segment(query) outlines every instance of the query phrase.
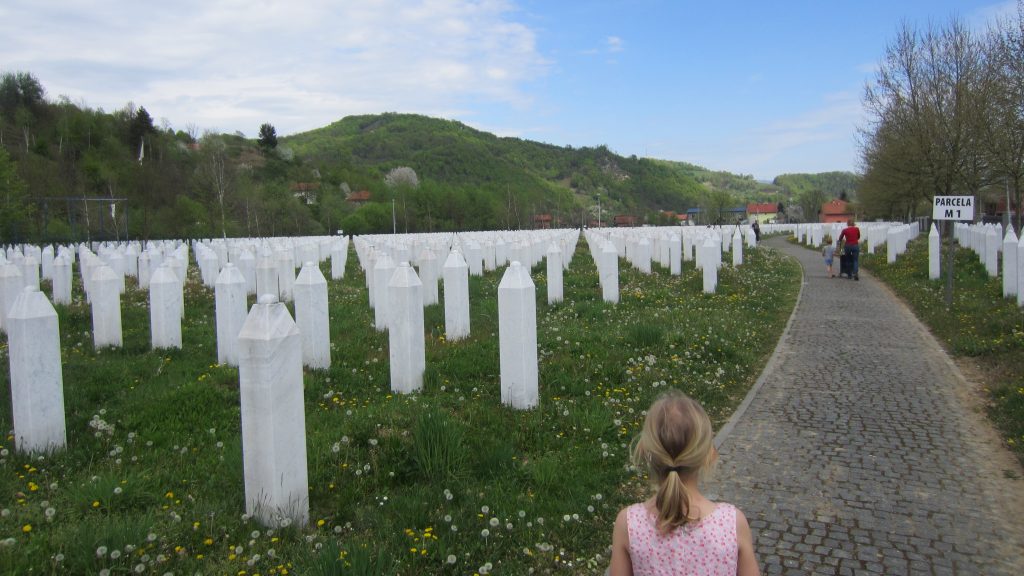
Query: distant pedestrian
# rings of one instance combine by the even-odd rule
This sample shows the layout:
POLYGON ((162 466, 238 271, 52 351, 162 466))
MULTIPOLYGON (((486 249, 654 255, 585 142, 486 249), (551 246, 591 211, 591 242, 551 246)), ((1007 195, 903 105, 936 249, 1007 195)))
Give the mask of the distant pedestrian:
POLYGON ((755 219, 751 226, 753 231, 755 235, 755 241, 760 243, 761 233, 758 221, 755 219))
POLYGON ((846 228, 841 231, 838 240, 843 246, 843 253, 845 257, 849 258, 849 270, 843 270, 841 267, 840 276, 845 272, 848 278, 859 280, 859 242, 861 234, 859 229, 855 224, 853 219, 850 219, 846 228))
POLYGON ((699 482, 717 459, 710 419, 697 401, 677 391, 670 391, 656 400, 647 413, 642 431, 631 453, 634 465, 646 467, 657 493, 650 499, 621 509, 614 525, 610 576, 684 574, 757 576, 760 572, 755 558, 751 531, 744 514, 731 504, 709 501, 699 491, 699 482))
POLYGON ((826 268, 826 272, 830 278, 834 278, 835 274, 833 271, 833 261, 836 247, 832 240, 831 236, 826 236, 824 239, 824 245, 822 250, 822 254, 826 268))

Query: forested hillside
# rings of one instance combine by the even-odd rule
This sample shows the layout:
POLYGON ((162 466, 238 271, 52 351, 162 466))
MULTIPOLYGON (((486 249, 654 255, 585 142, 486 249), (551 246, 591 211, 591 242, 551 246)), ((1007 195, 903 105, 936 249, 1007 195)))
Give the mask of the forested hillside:
POLYGON ((398 113, 347 117, 315 131, 279 138, 271 122, 259 127, 258 140, 235 134, 200 133, 194 125, 176 129, 164 121, 159 127, 145 107, 130 103, 110 113, 63 98, 50 99, 35 76, 20 72, 0 76, 0 242, 43 242, 130 238, 253 236, 332 233, 342 228, 349 233, 437 231, 574 226, 622 214, 636 217, 638 223, 663 224, 675 221, 667 214, 701 206, 705 214, 755 201, 784 201, 783 189, 725 172, 715 172, 691 164, 618 155, 604 146, 574 148, 496 136, 453 121, 398 113))
POLYGON ((785 196, 789 197, 794 208, 791 212, 797 212, 815 219, 822 205, 827 201, 838 198, 846 201, 853 202, 857 199, 857 191, 861 181, 861 176, 848 172, 828 172, 815 174, 785 174, 777 176, 772 183, 782 189, 785 196))

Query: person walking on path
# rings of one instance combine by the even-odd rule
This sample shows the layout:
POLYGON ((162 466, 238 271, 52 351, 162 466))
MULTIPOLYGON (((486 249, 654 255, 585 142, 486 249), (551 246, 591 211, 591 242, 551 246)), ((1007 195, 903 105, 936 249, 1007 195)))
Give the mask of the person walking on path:
POLYGON ((824 245, 822 250, 822 254, 826 268, 826 274, 831 278, 835 277, 833 270, 833 261, 836 248, 830 236, 826 236, 824 240, 824 245))
POLYGON ((646 467, 657 490, 655 495, 646 501, 632 505, 620 511, 614 526, 610 576, 704 575, 709 576, 758 576, 760 572, 755 559, 750 528, 743 513, 730 504, 710 501, 701 494, 698 483, 716 459, 711 422, 701 405, 695 400, 677 391, 670 391, 654 402, 647 413, 642 431, 635 444, 632 455, 633 465, 646 467))
POLYGON ((821 273, 820 254, 775 236, 763 244, 797 258, 804 270, 804 283, 796 308, 771 360, 742 405, 715 439, 721 455, 716 474, 701 486, 709 499, 733 502, 744 510, 753 534, 757 556, 765 575, 874 574, 1020 576, 1024 571, 1024 470, 991 426, 974 390, 927 330, 885 286, 866 274, 858 291, 848 292, 821 273), (857 336, 836 341, 837 330, 857 336))
MULTIPOLYGON (((847 227, 842 230, 838 238, 838 242, 843 246, 843 254, 850 259, 850 269, 847 273, 847 277, 859 281, 859 242, 861 234, 853 219, 849 219, 847 227)), ((842 277, 842 269, 840 275, 842 277)))

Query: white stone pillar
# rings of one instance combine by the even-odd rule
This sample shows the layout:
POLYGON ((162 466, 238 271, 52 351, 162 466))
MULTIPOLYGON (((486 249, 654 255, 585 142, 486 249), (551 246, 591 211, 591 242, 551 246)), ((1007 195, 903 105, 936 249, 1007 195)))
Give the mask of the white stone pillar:
POLYGON ((732 263, 733 267, 737 267, 743 264, 743 246, 742 235, 738 226, 732 236, 731 243, 732 241, 732 263))
POLYGON ((118 275, 109 266, 101 265, 94 270, 92 280, 94 292, 91 302, 91 310, 94 345, 96 349, 108 346, 120 348, 123 344, 122 333, 122 323, 120 301, 120 293, 118 289, 118 275))
POLYGON ((483 256, 481 246, 476 241, 469 241, 466 246, 466 258, 469 274, 473 276, 481 276, 483 273, 483 256))
POLYGON ((40 273, 39 272, 39 262, 31 255, 27 255, 22 259, 23 287, 32 287, 39 288, 40 273))
POLYGON ((263 524, 274 528, 290 525, 300 528, 308 523, 309 513, 308 479, 303 391, 302 355, 299 331, 284 305, 272 294, 264 294, 251 310, 239 334, 239 375, 244 481, 246 512, 263 524))
POLYGON ((247 293, 247 283, 239 268, 228 262, 221 270, 215 282, 215 305, 218 363, 226 365, 238 366, 239 362, 238 341, 238 336, 248 314, 247 293))
POLYGON ((48 245, 42 250, 41 257, 41 270, 43 279, 53 279, 52 267, 55 256, 53 247, 48 245))
POLYGON ((636 250, 635 254, 639 271, 645 274, 650 274, 652 271, 652 267, 651 263, 652 259, 652 248, 650 240, 646 237, 642 237, 636 245, 636 250))
POLYGON ((376 305, 376 291, 374 285, 374 279, 376 263, 379 253, 374 247, 370 246, 366 251, 364 272, 365 282, 367 289, 369 306, 375 309, 376 305))
POLYGON ((1017 267, 1017 245, 1019 240, 1014 231, 1012 226, 1009 226, 1003 240, 1002 252, 1003 270, 1002 284, 1004 297, 1014 297, 1017 293, 1017 282, 1018 278, 1017 267))
POLYGON ((554 304, 563 301, 563 271, 561 259, 562 253, 556 242, 552 242, 549 247, 546 255, 547 259, 546 263, 547 273, 547 298, 548 304, 554 304))
POLYGON ((419 274, 423 287, 423 302, 424 306, 436 304, 439 302, 438 295, 438 262, 435 252, 428 246, 422 250, 419 259, 419 274))
POLYGON ((496 269, 496 257, 494 241, 490 240, 483 245, 484 269, 486 271, 492 271, 496 269))
POLYGON ((898 243, 896 238, 897 234, 897 227, 891 225, 886 232, 886 241, 887 263, 890 264, 895 263, 897 257, 899 252, 898 247, 898 243))
POLYGON ((671 234, 668 245, 669 247, 669 251, 670 273, 676 276, 681 275, 681 260, 682 244, 680 236, 676 234, 671 234))
POLYGON ((258 297, 264 294, 271 294, 275 296, 279 296, 279 286, 277 277, 278 271, 277 265, 273 258, 269 256, 262 256, 257 262, 255 271, 256 275, 256 293, 258 297))
POLYGON ((315 261, 307 261, 301 270, 294 284, 293 288, 296 322, 301 335, 303 364, 312 369, 325 369, 330 367, 331 361, 327 281, 315 261))
POLYGON ((378 256, 372 272, 374 277, 373 281, 374 299, 374 327, 379 331, 384 331, 388 329, 388 285, 391 277, 394 273, 396 266, 387 252, 381 251, 378 256))
POLYGON ((53 265, 53 278, 52 282, 53 300, 54 304, 70 305, 72 300, 72 281, 73 275, 70 257, 62 254, 54 258, 53 265))
POLYGON ((715 293, 717 285, 717 263, 713 260, 712 252, 718 252, 719 249, 713 239, 709 238, 701 245, 704 251, 703 282, 703 289, 704 293, 715 293))
POLYGON ((499 236, 494 244, 495 254, 495 268, 503 266, 507 263, 507 244, 502 237, 499 236))
POLYGON ((245 280, 246 290, 247 295, 255 295, 257 291, 256 257, 247 249, 243 249, 238 256, 237 261, 237 268, 245 280))
POLYGON ((989 277, 996 277, 998 274, 998 264, 999 258, 998 253, 1001 245, 1000 236, 995 226, 988 226, 985 235, 985 241, 984 264, 989 277))
POLYGON ((197 264, 200 269, 200 275, 202 284, 209 288, 213 288, 219 273, 219 259, 216 252, 208 248, 202 248, 201 250, 197 247, 196 256, 197 254, 197 264))
POLYGON ((331 276, 333 280, 340 280, 344 278, 346 263, 347 265, 348 241, 347 237, 343 237, 333 242, 331 246, 330 256, 331 260, 331 276))
POLYGON ((0 264, 0 328, 6 329, 8 312, 24 288, 22 268, 14 263, 9 262, 5 264, 0 264))
POLYGON ((936 280, 940 278, 941 256, 940 257, 941 242, 941 238, 935 223, 933 223, 930 230, 928 239, 929 261, 929 280, 936 280))
POLYGON ((604 302, 619 303, 618 256, 618 252, 615 246, 611 242, 605 241, 601 249, 601 261, 598 269, 600 276, 600 283, 602 290, 602 294, 604 302))
POLYGON ((177 276, 169 264, 164 263, 152 275, 149 288, 150 298, 151 339, 153 349, 166 348, 182 348, 181 327, 182 312, 179 308, 181 303, 181 287, 177 276))
POLYGON ((1017 247, 1017 274, 1018 278, 1017 285, 1017 302, 1018 306, 1024 306, 1024 230, 1022 230, 1017 247))
POLYGON ((150 280, 152 273, 151 255, 147 252, 143 252, 138 259, 138 280, 140 289, 148 290, 150 280))
POLYGON ((502 403, 517 409, 528 409, 538 406, 539 397, 535 287, 527 269, 514 260, 506 271, 498 287, 499 342, 502 403))
POLYGON ((443 267, 444 299, 446 340, 451 341, 459 340, 470 335, 470 318, 468 276, 468 267, 461 254, 458 250, 454 249, 449 253, 443 267))
POLYGON ((39 290, 30 287, 24 289, 14 302, 9 312, 7 325, 12 401, 12 415, 16 449, 24 453, 45 452, 65 448, 66 434, 58 317, 50 302, 39 290))
POLYGON ((295 262, 292 250, 279 250, 276 256, 278 285, 279 291, 279 299, 284 302, 289 302, 293 300, 292 289, 296 277, 295 270, 295 262))
POLYGON ((138 252, 133 244, 129 244, 126 248, 123 255, 124 261, 124 271, 125 275, 135 278, 138 278, 138 252))
POLYGON ((402 262, 396 269, 388 283, 389 335, 389 352, 391 391, 398 393, 410 393, 422 389, 425 365, 424 318, 422 295, 422 284, 413 268, 406 262, 402 262))

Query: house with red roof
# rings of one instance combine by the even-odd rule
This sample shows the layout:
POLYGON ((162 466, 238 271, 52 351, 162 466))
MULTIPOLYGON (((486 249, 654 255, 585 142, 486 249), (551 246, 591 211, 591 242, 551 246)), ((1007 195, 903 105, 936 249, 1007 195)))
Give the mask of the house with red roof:
POLYGON ((366 190, 361 190, 348 193, 345 198, 346 202, 359 207, 369 201, 371 197, 371 193, 366 190))
POLYGON ((756 221, 760 224, 776 221, 778 214, 778 205, 775 203, 749 203, 746 209, 747 217, 750 222, 756 221))
POLYGON ((317 193, 320 188, 320 182, 296 182, 291 185, 292 194, 298 199, 303 201, 306 205, 312 205, 317 203, 317 193))
POLYGON ((552 228, 552 224, 553 220, 551 214, 537 214, 533 216, 534 225, 534 229, 548 229, 552 228))
POLYGON ((822 204, 820 215, 820 221, 824 223, 844 223, 854 218, 854 216, 849 203, 839 199, 835 199, 822 204))

